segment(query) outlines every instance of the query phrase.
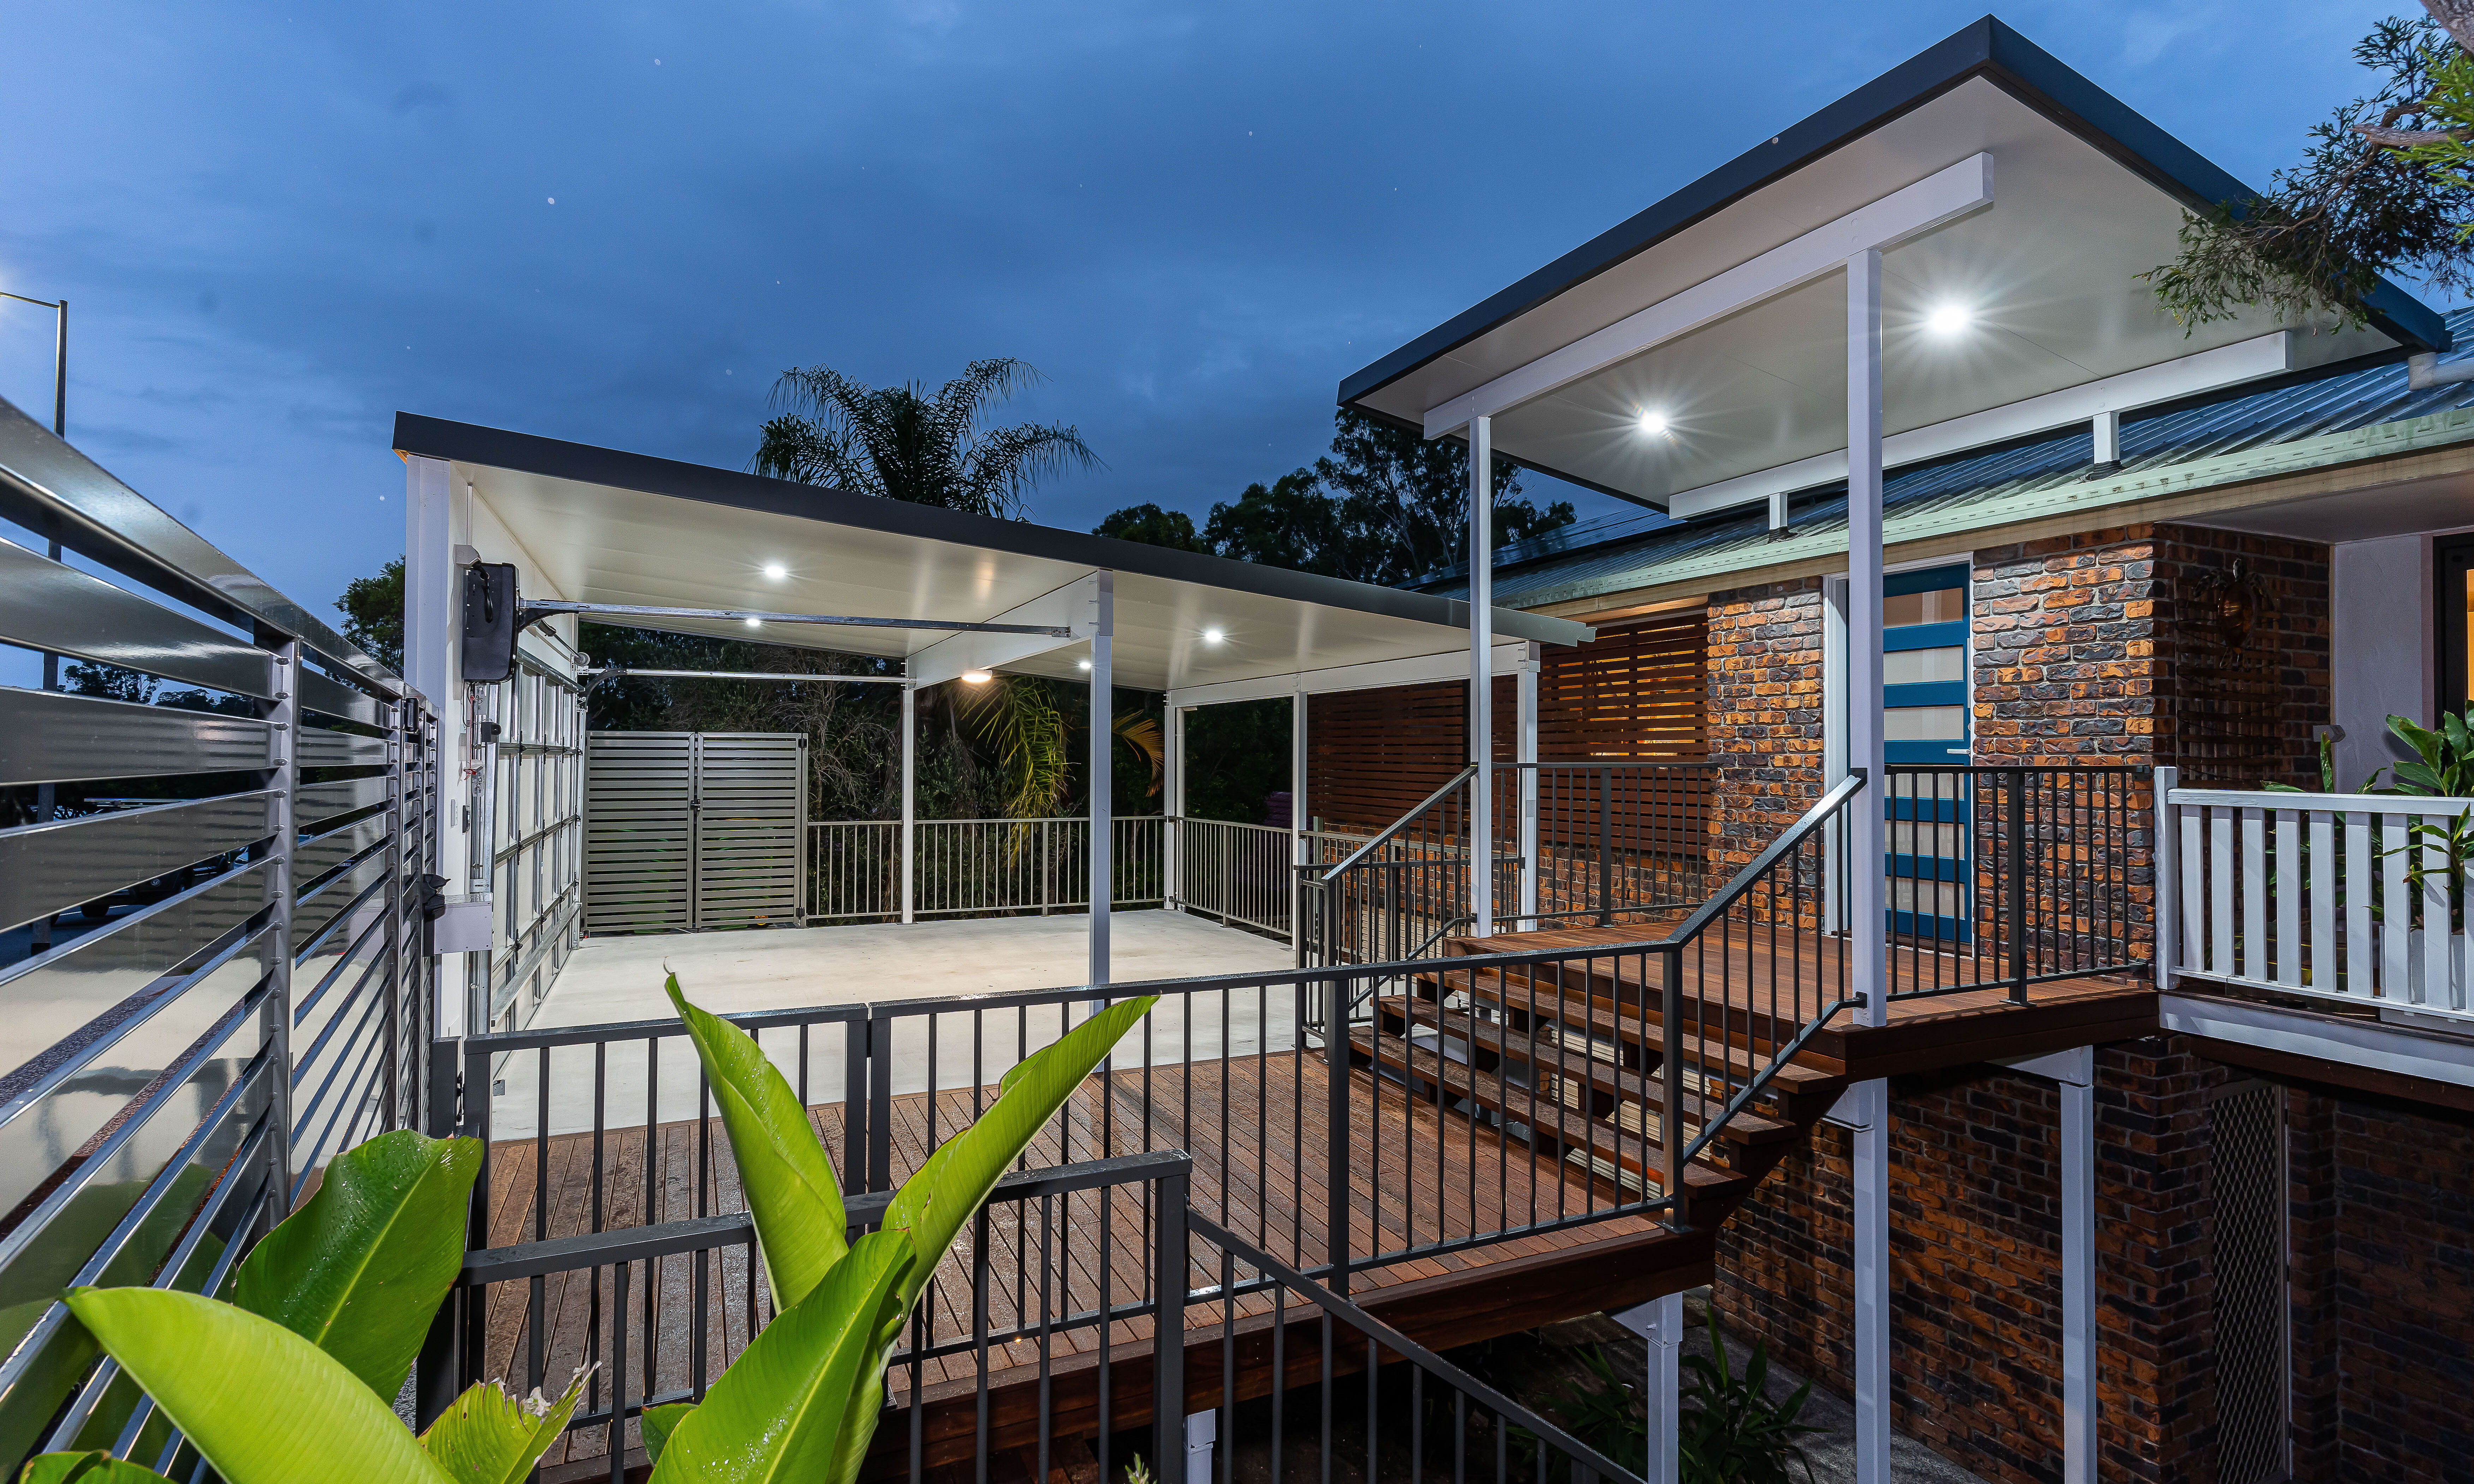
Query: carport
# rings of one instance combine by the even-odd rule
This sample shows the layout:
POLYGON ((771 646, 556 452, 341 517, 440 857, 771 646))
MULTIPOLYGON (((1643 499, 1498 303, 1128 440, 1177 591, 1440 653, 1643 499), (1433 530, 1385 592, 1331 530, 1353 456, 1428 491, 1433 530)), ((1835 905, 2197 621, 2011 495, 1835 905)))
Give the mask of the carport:
MULTIPOLYGON (((901 662, 905 742, 901 867, 907 883, 915 866, 915 698, 919 688, 1005 671, 1086 682, 1092 698, 1087 916, 1079 964, 1053 964, 1041 986, 1111 979, 1110 687, 1164 691, 1169 699, 1165 865, 1174 873, 1183 797, 1183 712, 1201 704, 1524 672, 1537 644, 1583 642, 1591 631, 1577 623, 1497 609, 1473 634, 1467 603, 436 419, 400 413, 394 442, 407 467, 406 676, 447 720, 440 757, 452 774, 439 827, 448 892, 488 903, 489 929, 442 966, 449 984, 461 963, 468 993, 443 1030, 527 1024, 577 952, 583 919, 584 689, 592 671, 576 641, 579 617, 679 634, 736 637, 901 662), (528 616, 508 680, 468 683, 461 645, 466 568, 510 562, 528 616)), ((927 953, 941 927, 904 911, 901 928, 927 953)), ((1192 948, 1191 972, 1220 967, 1218 945, 1192 948)), ((845 929, 805 928, 822 954, 845 929)), ((1147 951, 1147 975, 1172 968, 1147 951)))

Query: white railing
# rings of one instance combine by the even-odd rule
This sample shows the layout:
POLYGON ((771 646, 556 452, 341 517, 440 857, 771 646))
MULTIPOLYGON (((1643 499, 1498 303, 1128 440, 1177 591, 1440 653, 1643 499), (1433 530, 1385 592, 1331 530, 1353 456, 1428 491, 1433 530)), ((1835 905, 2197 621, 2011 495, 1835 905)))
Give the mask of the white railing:
MULTIPOLYGON (((810 822, 810 922, 842 922, 942 916, 960 917, 1085 909, 1089 902, 1088 822, 1087 818, 927 820, 915 821, 909 911, 905 911, 900 821, 810 822)), ((1112 906, 1128 908, 1165 903, 1163 817, 1140 816, 1112 819, 1112 906)))
MULTIPOLYGON (((1298 880, 1296 866, 1299 835, 1286 827, 1181 817, 1173 820, 1176 866, 1170 905, 1191 914, 1211 917, 1223 923, 1248 926, 1282 939, 1291 938, 1298 880)), ((1309 843, 1322 836, 1308 830, 1309 843)))
POLYGON ((2160 881, 2159 960, 2170 971, 2244 987, 2474 1022, 2464 905, 2474 895, 2474 800, 2397 795, 2335 795, 2177 787, 2171 769, 2157 769, 2160 881))

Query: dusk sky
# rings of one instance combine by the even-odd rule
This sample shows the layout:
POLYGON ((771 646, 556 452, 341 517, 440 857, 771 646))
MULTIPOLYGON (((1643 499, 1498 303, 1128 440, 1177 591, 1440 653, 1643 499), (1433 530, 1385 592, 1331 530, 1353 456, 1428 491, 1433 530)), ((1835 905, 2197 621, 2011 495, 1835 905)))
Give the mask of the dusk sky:
MULTIPOLYGON (((1108 466, 1041 490, 1033 518, 1078 529, 1142 500, 1196 513, 1324 452, 1339 378, 1977 17, 1978 3, 1822 6, 891 4, 170 6, 60 2, 12 7, 0 106, 0 289, 71 300, 70 437, 102 463, 298 598, 320 605, 402 549, 402 472, 388 444, 398 408, 732 467, 745 467, 779 371, 819 362, 872 382, 944 380, 974 356, 1020 355, 1049 377, 1007 415, 1074 422, 1108 466)), ((2266 3, 2026 5, 1998 12, 2032 39, 2253 184, 2298 155, 2306 129, 2362 82, 2348 48, 2389 6, 2266 3)), ((0 395, 48 419, 51 371, 49 314, 0 305, 0 395)), ((1618 503, 1561 487, 1590 515, 1618 503)))

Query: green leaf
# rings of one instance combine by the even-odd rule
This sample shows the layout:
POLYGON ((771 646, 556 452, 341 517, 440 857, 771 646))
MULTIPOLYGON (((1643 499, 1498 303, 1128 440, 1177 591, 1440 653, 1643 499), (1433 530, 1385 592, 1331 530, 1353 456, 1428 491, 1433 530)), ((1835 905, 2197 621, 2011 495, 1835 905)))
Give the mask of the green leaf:
POLYGON ((429 1457, 455 1484, 518 1484, 529 1474, 536 1461, 561 1434, 580 1400, 590 1369, 579 1370, 566 1392, 554 1402, 545 1401, 537 1389, 525 1402, 518 1402, 495 1382, 478 1382, 458 1397, 419 1440, 429 1457))
POLYGON ((73 1288, 63 1299, 67 1306, 230 1484, 288 1484, 302 1480, 352 1480, 355 1484, 440 1484, 445 1476, 391 1409, 344 1365, 282 1325, 202 1296, 169 1290, 73 1288))
POLYGON ((45 1453, 29 1460, 20 1476, 20 1484, 173 1484, 167 1477, 146 1468, 115 1458, 104 1451, 45 1453))
POLYGON ((650 1463, 657 1465, 672 1432, 694 1407, 694 1403, 679 1402, 645 1408, 640 1415, 643 1441, 650 1463))
POLYGON ((960 1231, 1048 1120, 1122 1037, 1157 1001, 1154 995, 1111 1004, 1054 1043, 1009 1069, 1002 1081, 1002 1094, 979 1120, 941 1145, 903 1185, 888 1206, 883 1225, 888 1230, 909 1230, 918 1255, 906 1300, 926 1283, 960 1231))
POLYGON ((847 1219, 837 1181, 804 1106, 787 1081, 746 1032, 689 1003, 672 973, 666 988, 699 1054, 721 1113, 758 1233, 760 1250, 778 1311, 797 1306, 847 1252, 847 1219))
POLYGON ((483 1161, 479 1142, 469 1138, 439 1140, 405 1129, 378 1136, 339 1156, 328 1165, 317 1193, 255 1247, 239 1265, 232 1299, 239 1307, 281 1325, 327 1352, 386 1402, 398 1397, 434 1316, 461 1266, 470 1191, 483 1161))
MULTIPOLYGON (((877 1333, 911 1261, 910 1243, 902 1233, 880 1232, 861 1238, 800 1304, 777 1315, 671 1431, 653 1472, 654 1484, 807 1484, 831 1477, 828 1470, 841 1449, 851 1396, 885 1361, 877 1333)), ((856 1424, 873 1433, 875 1414, 856 1418, 856 1424)))

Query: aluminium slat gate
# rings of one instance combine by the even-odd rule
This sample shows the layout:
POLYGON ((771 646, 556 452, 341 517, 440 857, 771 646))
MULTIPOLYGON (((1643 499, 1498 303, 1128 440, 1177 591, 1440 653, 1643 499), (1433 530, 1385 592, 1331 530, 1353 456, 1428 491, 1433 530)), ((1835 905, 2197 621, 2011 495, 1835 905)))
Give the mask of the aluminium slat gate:
POLYGON ((588 735, 584 922, 588 933, 676 932, 798 924, 804 885, 806 736, 797 734, 595 731, 588 735))

